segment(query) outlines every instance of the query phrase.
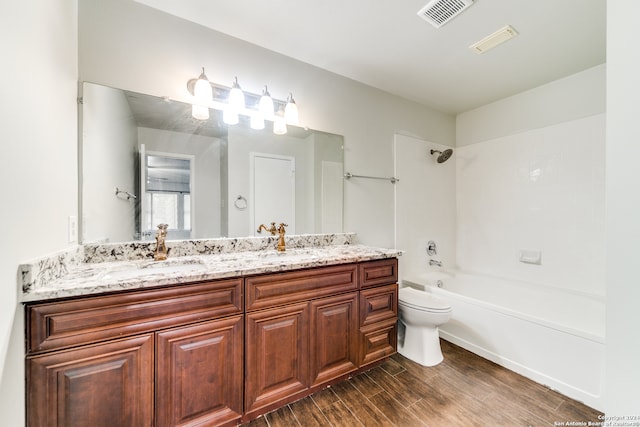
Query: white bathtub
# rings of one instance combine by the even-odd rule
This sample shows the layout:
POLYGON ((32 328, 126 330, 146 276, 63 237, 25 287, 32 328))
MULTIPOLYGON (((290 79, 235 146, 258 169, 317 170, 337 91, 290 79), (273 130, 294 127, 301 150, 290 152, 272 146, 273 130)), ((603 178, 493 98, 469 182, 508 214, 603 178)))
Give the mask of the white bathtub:
POLYGON ((596 409, 603 410, 604 348, 605 310, 604 298, 540 285, 487 276, 459 272, 449 273, 433 272, 418 276, 403 277, 403 284, 421 287, 449 301, 453 309, 451 320, 440 328, 440 337, 449 341, 596 409), (442 281, 442 287, 437 286, 438 281, 442 281))

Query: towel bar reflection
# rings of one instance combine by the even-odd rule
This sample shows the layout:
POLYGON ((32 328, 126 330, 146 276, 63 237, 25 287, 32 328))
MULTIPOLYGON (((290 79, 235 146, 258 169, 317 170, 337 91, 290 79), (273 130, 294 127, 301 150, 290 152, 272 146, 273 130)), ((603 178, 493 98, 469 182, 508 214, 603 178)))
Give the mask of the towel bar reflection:
POLYGON ((393 185, 394 184, 400 181, 399 178, 393 177, 381 177, 371 176, 357 175, 346 172, 344 175, 345 179, 358 178, 373 179, 390 181, 393 185))
POLYGON ((135 199, 137 198, 137 196, 126 191, 122 190, 120 190, 117 186, 115 189, 115 194, 118 198, 120 195, 124 195, 126 198, 126 200, 135 199))

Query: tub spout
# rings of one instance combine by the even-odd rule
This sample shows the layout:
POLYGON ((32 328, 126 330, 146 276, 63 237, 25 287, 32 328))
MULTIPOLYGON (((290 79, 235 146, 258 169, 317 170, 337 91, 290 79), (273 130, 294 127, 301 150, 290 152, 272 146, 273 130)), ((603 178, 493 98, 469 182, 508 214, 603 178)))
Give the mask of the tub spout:
POLYGON ((442 267, 442 263, 443 262, 439 261, 433 259, 430 259, 429 262, 429 266, 434 266, 434 265, 438 267, 442 267))

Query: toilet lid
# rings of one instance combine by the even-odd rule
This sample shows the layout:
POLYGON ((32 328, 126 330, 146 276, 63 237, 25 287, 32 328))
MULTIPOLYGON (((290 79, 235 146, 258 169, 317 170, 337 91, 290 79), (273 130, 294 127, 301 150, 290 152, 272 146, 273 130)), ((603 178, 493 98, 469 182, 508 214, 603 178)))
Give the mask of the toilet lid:
POLYGON ((409 287, 404 287, 399 289, 399 304, 415 308, 416 309, 426 311, 447 311, 451 310, 451 305, 444 300, 434 296, 430 292, 422 291, 409 287))

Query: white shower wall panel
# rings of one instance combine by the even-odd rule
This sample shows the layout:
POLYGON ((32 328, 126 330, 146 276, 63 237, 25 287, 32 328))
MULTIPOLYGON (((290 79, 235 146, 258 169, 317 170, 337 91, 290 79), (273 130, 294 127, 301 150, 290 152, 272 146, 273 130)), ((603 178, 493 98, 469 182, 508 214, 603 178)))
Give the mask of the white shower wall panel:
POLYGON ((394 141, 395 163, 395 176, 400 180, 394 185, 395 197, 395 225, 396 247, 406 252, 400 258, 400 275, 411 275, 439 269, 435 266, 429 266, 430 259, 442 262, 444 268, 454 268, 455 256, 455 154, 444 163, 437 163, 437 155, 430 155, 431 149, 442 151, 451 147, 396 133, 394 141), (427 243, 431 240, 437 243, 437 254, 429 257, 426 251, 427 243))
POLYGON ((463 270, 503 276, 598 295, 604 295, 604 204, 605 114, 598 114, 583 118, 460 147, 456 151, 456 229, 457 265, 463 270), (519 261, 521 249, 542 251, 541 264, 527 264, 519 261))

